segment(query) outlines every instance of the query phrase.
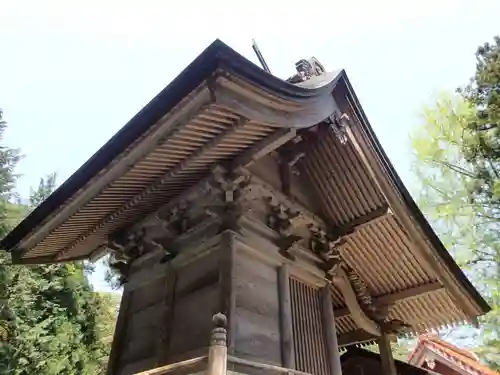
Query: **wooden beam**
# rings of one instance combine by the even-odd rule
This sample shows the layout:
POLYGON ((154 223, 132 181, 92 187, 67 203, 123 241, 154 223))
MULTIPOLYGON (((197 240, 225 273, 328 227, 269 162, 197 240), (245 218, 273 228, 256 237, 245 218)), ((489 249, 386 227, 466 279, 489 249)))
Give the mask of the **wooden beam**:
MULTIPOLYGON (((24 265, 55 264, 67 262, 67 261, 63 259, 62 260, 54 259, 53 254, 34 257, 22 257, 27 254, 18 251, 14 251, 11 253, 12 259, 12 263, 15 265, 24 265)), ((82 261, 88 258, 86 254, 72 259, 72 262, 78 261, 82 261)))
POLYGON ((349 277, 344 269, 339 268, 332 280, 332 282, 338 289, 341 293, 344 300, 349 309, 352 318, 356 325, 375 336, 381 336, 381 330, 379 324, 366 315, 366 314, 360 305, 355 291, 349 280, 349 277))
MULTIPOLYGON (((353 331, 342 334, 338 336, 338 347, 344 347, 354 345, 362 344, 370 342, 377 341, 379 337, 373 335, 361 329, 358 329, 353 331)), ((396 335, 391 335, 388 336, 391 341, 396 341, 397 339, 396 335)))
POLYGON ((366 225, 371 224, 384 218, 392 214, 390 209, 388 205, 384 203, 384 205, 364 215, 358 217, 344 225, 337 227, 332 228, 331 231, 335 236, 342 237, 352 233, 366 225))
POLYGON ((365 331, 361 329, 357 329, 357 330, 345 333, 338 336, 338 343, 339 347, 343 347, 353 345, 361 344, 372 341, 374 341, 378 338, 376 336, 372 335, 365 331))
MULTIPOLYGON (((378 306, 385 306, 393 304, 398 301, 405 300, 413 298, 417 298, 424 295, 441 290, 443 287, 441 283, 437 282, 434 282, 426 284, 406 289, 399 292, 374 297, 374 303, 378 306)), ((349 315, 350 313, 348 308, 345 307, 340 309, 335 310, 335 315, 337 318, 349 315)))
POLYGON ((245 151, 232 162, 233 169, 240 167, 248 167, 263 156, 267 155, 292 139, 296 136, 296 129, 279 129, 269 136, 254 145, 245 151))

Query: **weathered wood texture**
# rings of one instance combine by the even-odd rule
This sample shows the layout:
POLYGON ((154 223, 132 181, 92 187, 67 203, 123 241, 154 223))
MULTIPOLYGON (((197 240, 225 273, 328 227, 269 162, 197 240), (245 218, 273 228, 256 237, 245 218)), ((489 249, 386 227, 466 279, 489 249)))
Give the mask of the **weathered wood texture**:
POLYGON ((132 292, 125 292, 119 319, 122 323, 120 332, 116 334, 111 358, 115 362, 110 368, 110 375, 126 375, 205 354, 209 345, 212 315, 220 309, 219 282, 219 259, 221 252, 217 248, 209 252, 196 253, 180 262, 159 267, 157 256, 155 261, 148 260, 139 262, 134 268, 128 284, 135 286, 132 292), (149 280, 143 276, 149 272, 154 276, 149 280))
POLYGON ((168 363, 186 359, 193 353, 209 347, 212 316, 219 311, 219 286, 218 282, 219 250, 217 249, 194 259, 177 270, 177 281, 175 291, 173 314, 171 325, 171 332, 168 353, 168 363))
POLYGON ((155 352, 155 348, 162 309, 162 295, 164 279, 160 279, 144 285, 124 297, 129 299, 129 308, 119 314, 126 314, 126 325, 123 336, 120 340, 117 369, 120 369, 116 373, 122 375, 126 375, 147 369, 156 364, 155 352))
POLYGON ((321 295, 320 290, 309 286, 299 281, 292 278, 290 281, 290 285, 292 305, 292 318, 294 329, 295 355, 295 359, 297 370, 310 373, 317 375, 330 375, 324 331, 323 325, 321 295))
MULTIPOLYGON (((257 162, 248 168, 249 171, 268 183, 278 191, 281 189, 281 183, 278 162, 276 158, 269 155, 263 157, 257 162)), ((292 173, 290 176, 290 197, 305 206, 312 208, 312 211, 319 212, 317 199, 311 190, 309 185, 303 183, 303 176, 298 176, 292 173)))
POLYGON ((120 356, 124 340, 125 331, 127 326, 128 320, 128 312, 132 295, 132 292, 124 291, 120 304, 119 310, 119 314, 117 320, 114 336, 107 368, 107 375, 116 375, 120 360, 120 356))
POLYGON ((331 374, 336 375, 342 375, 342 371, 336 329, 335 317, 333 311, 333 305, 331 295, 331 289, 329 284, 321 289, 321 298, 323 321, 323 331, 325 336, 327 353, 327 358, 331 374))
POLYGON ((266 264, 249 256, 240 249, 237 249, 235 258, 234 283, 236 298, 236 320, 234 337, 235 343, 235 355, 245 359, 272 364, 281 365, 281 345, 279 315, 279 308, 277 268, 266 264))
POLYGON ((278 273, 278 286, 279 296, 280 318, 281 347, 282 355, 282 363, 283 367, 294 369, 296 368, 295 361, 295 351, 293 333, 292 308, 291 303, 290 282, 289 267, 285 265, 279 268, 278 273))

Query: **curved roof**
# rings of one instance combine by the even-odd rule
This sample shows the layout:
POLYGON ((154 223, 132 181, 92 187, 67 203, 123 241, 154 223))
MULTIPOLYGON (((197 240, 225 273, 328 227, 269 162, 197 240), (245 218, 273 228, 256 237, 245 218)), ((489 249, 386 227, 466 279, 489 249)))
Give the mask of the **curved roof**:
MULTIPOLYGON (((487 311, 489 307, 455 263, 427 222, 398 176, 372 130, 344 70, 337 71, 295 84, 280 79, 264 71, 218 40, 204 51, 173 81, 134 117, 46 200, 0 242, 0 247, 12 251, 16 263, 48 263, 89 258, 102 245, 111 233, 126 227, 202 179, 216 163, 238 158, 264 144, 298 129, 310 128, 324 121, 341 105, 357 125, 349 131, 353 144, 339 152, 339 160, 332 156, 335 147, 330 135, 321 140, 322 144, 311 144, 311 155, 317 155, 303 163, 314 184, 321 187, 319 192, 325 208, 322 214, 332 224, 343 225, 355 219, 360 210, 347 214, 347 203, 334 208, 334 201, 349 198, 352 194, 334 197, 335 188, 345 192, 350 186, 338 187, 339 181, 331 181, 326 167, 336 168, 340 159, 358 163, 350 170, 342 166, 343 174, 369 175, 366 199, 372 200, 364 206, 379 209, 388 204, 395 214, 389 221, 387 230, 398 234, 394 255, 405 253, 403 260, 411 258, 415 269, 402 272, 408 276, 413 272, 417 281, 442 285, 444 290, 435 290, 434 297, 419 303, 440 303, 441 314, 452 314, 453 318, 427 313, 434 316, 420 328, 425 329, 449 322, 469 320, 487 311), (345 207, 346 217, 338 216, 345 207)), ((384 286, 374 279, 375 286, 383 293, 396 292, 404 284, 392 283, 384 286)), ((398 266, 389 264, 385 270, 388 280, 398 276, 398 266)), ((367 257, 361 254, 352 262, 360 262, 367 257)), ((366 265, 368 278, 373 263, 366 265)))

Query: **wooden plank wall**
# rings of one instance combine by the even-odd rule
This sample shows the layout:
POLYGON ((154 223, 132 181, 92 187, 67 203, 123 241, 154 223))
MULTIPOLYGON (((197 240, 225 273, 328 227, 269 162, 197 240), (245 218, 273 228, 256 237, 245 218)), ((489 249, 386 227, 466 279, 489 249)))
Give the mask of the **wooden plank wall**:
POLYGON ((134 374, 132 373, 153 367, 156 362, 155 349, 158 327, 163 307, 162 303, 164 290, 165 278, 162 278, 150 283, 145 284, 123 297, 130 299, 127 311, 119 312, 126 314, 126 321, 123 335, 120 339, 121 343, 117 360, 118 364, 115 368, 119 368, 118 374, 123 375, 134 374))
POLYGON ((164 266, 158 278, 159 259, 144 261, 137 266, 128 282, 135 285, 133 291, 127 292, 126 285, 122 304, 125 308, 120 313, 122 322, 122 331, 114 337, 120 342, 115 344, 110 375, 127 375, 197 356, 206 354, 209 345, 212 315, 219 311, 219 287, 218 280, 219 252, 216 248, 211 251, 189 257, 180 264, 164 266), (145 271, 155 275, 150 281, 144 277, 145 271), (140 284, 134 284, 141 278, 140 284))
POLYGON ((281 365, 281 351, 279 315, 278 280, 277 268, 253 258, 242 250, 236 248, 234 266, 234 282, 236 305, 235 315, 236 319, 234 338, 235 342, 235 355, 241 358, 263 363, 281 365))
POLYGON ((219 251, 215 250, 193 260, 177 270, 177 279, 175 291, 173 314, 170 324, 172 328, 168 351, 167 363, 172 363, 202 354, 206 354, 208 349, 212 324, 212 316, 219 311, 219 296, 218 273, 219 251))

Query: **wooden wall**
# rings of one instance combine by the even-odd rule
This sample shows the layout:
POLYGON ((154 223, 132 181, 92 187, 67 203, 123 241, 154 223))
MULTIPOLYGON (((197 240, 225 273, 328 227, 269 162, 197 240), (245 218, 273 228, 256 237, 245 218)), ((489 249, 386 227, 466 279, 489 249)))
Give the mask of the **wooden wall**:
POLYGON ((234 337, 235 343, 235 355, 245 359, 277 365, 281 365, 281 340, 280 336, 277 268, 262 262, 237 249, 236 254, 234 275, 235 274, 236 309, 235 315, 236 321, 234 337))
POLYGON ((168 265, 159 264, 160 256, 152 261, 145 261, 134 269, 127 285, 125 285, 108 372, 111 375, 127 375, 159 366, 206 354, 209 346, 212 316, 219 311, 219 259, 220 253, 216 247, 210 251, 194 255, 168 265))
MULTIPOLYGON (((291 263, 278 254, 275 245, 261 237, 260 242, 254 242, 246 236, 228 231, 213 237, 211 246, 201 244, 195 251, 187 250, 167 265, 159 264, 161 255, 138 261, 134 266, 132 275, 125 287, 109 369, 109 375, 126 375, 207 354, 213 315, 221 310, 229 316, 229 354, 244 359, 262 363, 287 367, 286 358, 294 357, 295 369, 317 375, 326 375, 330 374, 322 322, 322 308, 318 284, 307 282, 297 276, 296 263, 291 263), (290 288, 287 296, 280 295, 283 282, 280 271, 283 267, 284 262, 289 262, 290 276, 285 276, 290 288), (283 302, 288 300, 290 313, 289 323, 283 325, 283 302)), ((233 368, 249 375, 260 371, 253 369, 233 368)))

